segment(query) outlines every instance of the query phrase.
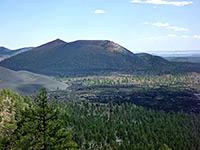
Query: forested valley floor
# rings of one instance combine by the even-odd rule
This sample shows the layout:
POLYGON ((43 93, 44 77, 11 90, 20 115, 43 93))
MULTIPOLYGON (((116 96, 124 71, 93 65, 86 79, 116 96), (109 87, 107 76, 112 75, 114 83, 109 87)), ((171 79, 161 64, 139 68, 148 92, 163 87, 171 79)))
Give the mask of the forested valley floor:
POLYGON ((176 76, 171 75, 152 77, 140 77, 124 75, 119 76, 105 77, 69 78, 59 78, 61 81, 72 85, 67 89, 48 93, 43 88, 40 93, 32 98, 15 94, 9 89, 4 89, 0 91, 0 108, 1 114, 0 119, 1 123, 0 128, 0 149, 91 149, 142 150, 200 150, 200 125, 199 102, 199 74, 191 74, 176 76))

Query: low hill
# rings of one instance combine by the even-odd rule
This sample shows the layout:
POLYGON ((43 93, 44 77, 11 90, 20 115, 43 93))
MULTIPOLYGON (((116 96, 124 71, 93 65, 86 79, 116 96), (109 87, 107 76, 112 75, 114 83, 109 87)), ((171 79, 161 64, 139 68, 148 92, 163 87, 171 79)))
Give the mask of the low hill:
POLYGON ((66 89, 67 85, 63 83, 56 81, 55 81, 50 77, 49 77, 42 75, 36 74, 26 71, 13 71, 6 68, 0 67, 0 89, 6 88, 5 89, 11 88, 10 89, 13 91, 20 94, 21 95, 34 94, 34 92, 36 92, 41 88, 45 88, 49 91, 54 91, 58 89, 66 89))
POLYGON ((154 65, 152 66, 158 65, 156 66, 161 65, 169 65, 169 62, 165 59, 161 57, 152 55, 145 53, 137 53, 136 55, 142 59, 148 64, 150 65, 148 66, 154 65), (161 63, 163 64, 160 64, 161 63))
POLYGON ((174 68, 173 67, 168 60, 165 59, 161 57, 148 54, 149 53, 137 53, 136 55, 144 61, 145 61, 146 65, 147 63, 149 67, 151 67, 159 69, 165 69, 163 68, 170 70, 170 68, 174 68))
MULTIPOLYGON (((13 57, 0 62, 0 66, 6 67, 13 70, 27 70, 32 72, 44 74, 49 75, 62 76, 66 76, 72 73, 78 74, 85 73, 89 73, 110 71, 135 72, 149 69, 150 68, 155 70, 157 69, 152 62, 151 59, 145 59, 135 54, 123 47, 111 41, 103 40, 81 40, 69 43, 67 43, 59 39, 56 40, 32 49, 23 53, 17 55, 13 57)), ((157 59, 159 62, 157 66, 165 66, 169 64, 168 61, 157 57, 157 59)))

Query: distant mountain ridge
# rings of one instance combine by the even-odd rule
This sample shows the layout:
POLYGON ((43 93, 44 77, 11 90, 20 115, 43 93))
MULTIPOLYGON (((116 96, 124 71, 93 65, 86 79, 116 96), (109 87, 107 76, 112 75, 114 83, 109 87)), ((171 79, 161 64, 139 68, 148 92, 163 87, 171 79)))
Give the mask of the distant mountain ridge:
POLYGON ((3 59, 8 58, 14 55, 24 52, 33 48, 34 47, 26 47, 14 50, 9 49, 4 47, 0 47, 0 61, 3 59))
POLYGON ((7 54, 11 52, 10 50, 4 47, 0 47, 0 54, 7 54))
POLYGON ((191 57, 168 57, 164 58, 166 59, 173 62, 189 62, 200 63, 200 55, 198 56, 197 54, 195 58, 195 56, 191 57))
POLYGON ((106 40, 80 40, 68 43, 58 39, 55 40, 47 43, 12 57, 1 62, 0 63, 1 66, 6 67, 13 70, 27 70, 32 72, 44 74, 48 75, 61 76, 66 76, 70 73, 80 74, 83 73, 88 73, 110 71, 135 72, 148 69, 149 68, 156 70, 156 69, 165 68, 171 64, 168 61, 160 58, 158 63, 163 65, 156 68, 153 62, 158 60, 159 57, 153 57, 150 55, 144 55, 142 56, 138 54, 137 55, 133 53, 127 49, 114 42, 106 40), (152 59, 143 59, 147 56, 152 59))
POLYGON ((189 50, 174 50, 162 51, 164 50, 156 51, 158 50, 154 51, 147 51, 147 53, 158 56, 166 58, 167 57, 200 57, 200 50, 193 50, 187 49, 189 50))

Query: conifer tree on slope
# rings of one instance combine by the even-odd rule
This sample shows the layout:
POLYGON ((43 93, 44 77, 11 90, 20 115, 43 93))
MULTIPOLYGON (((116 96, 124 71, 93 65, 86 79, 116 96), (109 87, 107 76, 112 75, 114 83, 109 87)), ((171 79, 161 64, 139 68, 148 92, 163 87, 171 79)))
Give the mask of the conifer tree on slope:
POLYGON ((41 93, 37 95, 34 99, 32 107, 29 108, 22 111, 21 112, 21 118, 18 122, 17 124, 17 128, 15 132, 17 138, 16 141, 16 145, 17 149, 27 150, 28 149, 54 150, 70 149, 74 149, 76 148, 76 144, 71 140, 72 137, 70 133, 67 129, 63 128, 63 124, 61 120, 59 118, 59 111, 54 101, 51 105, 48 104, 47 97, 47 93, 45 89, 41 89, 41 93))

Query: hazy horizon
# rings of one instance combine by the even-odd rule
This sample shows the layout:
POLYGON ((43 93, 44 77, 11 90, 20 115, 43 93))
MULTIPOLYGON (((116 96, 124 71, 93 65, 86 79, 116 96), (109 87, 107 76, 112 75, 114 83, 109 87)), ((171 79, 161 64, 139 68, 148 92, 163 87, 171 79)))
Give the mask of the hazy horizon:
MULTIPOLYGON (((142 50, 140 51, 136 50, 131 52, 136 53, 148 53, 154 55, 165 57, 166 57, 170 56, 169 57, 173 56, 176 57, 191 56, 195 56, 199 57, 200 55, 200 50, 182 50, 178 49, 180 50, 153 50, 155 51, 151 50, 142 50)), ((0 44, 0 47, 8 48, 9 50, 17 50, 25 48, 33 47, 34 48, 33 46, 22 47, 15 49, 10 49, 9 48, 5 46, 1 46, 0 44)), ((45 43, 35 46, 36 47, 40 46, 44 44, 47 44, 45 43)), ((46 43, 50 42, 52 41, 49 41, 46 43)), ((73 42, 75 41, 70 41, 73 42)), ((69 43, 71 42, 66 42, 69 43)), ((131 51, 130 48, 129 50, 131 51)), ((60 40, 62 40, 61 38, 60 40)), ((122 44, 121 46, 123 46, 122 44)))

